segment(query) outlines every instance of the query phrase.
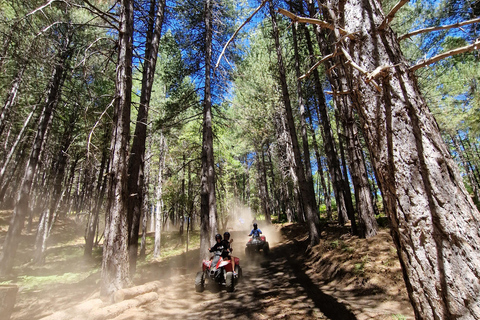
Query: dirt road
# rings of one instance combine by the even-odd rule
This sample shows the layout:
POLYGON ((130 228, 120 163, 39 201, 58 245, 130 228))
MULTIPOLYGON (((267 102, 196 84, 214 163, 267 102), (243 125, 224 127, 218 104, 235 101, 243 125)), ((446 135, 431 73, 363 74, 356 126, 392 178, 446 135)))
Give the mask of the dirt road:
POLYGON ((233 293, 228 293, 224 290, 214 291, 208 288, 203 293, 196 293, 194 287, 194 280, 196 272, 200 270, 200 266, 192 269, 191 266, 176 266, 182 275, 171 275, 169 280, 164 280, 166 285, 159 291, 159 299, 139 308, 131 309, 114 320, 179 319, 299 319, 357 319, 347 307, 321 291, 310 279, 302 267, 300 247, 295 241, 284 241, 275 235, 271 232, 265 232, 271 248, 270 253, 266 258, 259 254, 253 261, 245 261, 244 248, 247 239, 246 232, 232 232, 234 255, 240 256, 243 273, 243 278, 237 285, 233 293))

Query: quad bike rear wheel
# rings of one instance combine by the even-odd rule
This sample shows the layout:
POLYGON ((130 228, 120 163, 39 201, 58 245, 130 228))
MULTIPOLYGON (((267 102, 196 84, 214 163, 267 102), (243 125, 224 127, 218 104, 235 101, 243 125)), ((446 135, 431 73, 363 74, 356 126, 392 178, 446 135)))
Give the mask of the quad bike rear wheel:
POLYGON ((237 275, 237 277, 235 279, 235 286, 240 280, 241 282, 242 274, 242 270, 240 266, 238 265, 236 265, 235 268, 235 272, 237 275))
POLYGON ((234 277, 233 272, 227 272, 226 275, 226 291, 229 292, 233 292, 234 290, 234 285, 235 285, 234 281, 234 277))
POLYGON ((205 275, 203 271, 201 271, 197 273, 195 281, 195 286, 196 292, 203 292, 205 288, 205 275))
POLYGON ((267 241, 264 245, 263 249, 264 253, 264 255, 268 255, 269 253, 269 245, 267 241))

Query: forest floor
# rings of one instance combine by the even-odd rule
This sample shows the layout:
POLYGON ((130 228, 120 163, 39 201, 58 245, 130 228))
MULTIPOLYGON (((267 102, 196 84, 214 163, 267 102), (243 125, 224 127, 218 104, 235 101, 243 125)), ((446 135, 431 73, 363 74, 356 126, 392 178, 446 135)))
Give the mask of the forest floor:
MULTIPOLYGON (((250 261, 245 260, 244 250, 249 230, 232 230, 234 255, 239 257, 243 272, 243 277, 232 293, 207 287, 201 294, 194 291, 195 274, 200 270, 198 246, 191 247, 187 253, 183 244, 178 253, 156 260, 149 258, 139 262, 134 280, 135 286, 156 281, 156 299, 137 306, 133 305, 121 312, 110 313, 109 319, 122 320, 189 319, 221 318, 230 319, 366 319, 389 320, 414 319, 413 311, 409 302, 396 252, 387 228, 381 228, 378 235, 367 240, 351 236, 347 228, 332 224, 322 224, 321 244, 308 249, 307 229, 305 225, 291 224, 264 226, 260 220, 259 225, 269 242, 271 250, 268 256, 259 255, 250 261)), ((94 251, 93 259, 83 259, 83 227, 73 219, 64 218, 54 227, 45 264, 41 266, 35 266, 29 261, 33 248, 34 232, 24 234, 17 256, 17 266, 9 277, 0 279, 0 284, 16 284, 20 286, 11 320, 36 320, 52 315, 49 319, 92 319, 93 312, 89 309, 82 315, 79 306, 98 303, 101 261, 101 250, 94 251)), ((2 245, 8 226, 9 212, 0 211, 0 241, 2 245)), ((179 248, 179 243, 172 236, 169 244, 179 248)), ((163 241, 168 241, 169 235, 165 232, 163 241)))

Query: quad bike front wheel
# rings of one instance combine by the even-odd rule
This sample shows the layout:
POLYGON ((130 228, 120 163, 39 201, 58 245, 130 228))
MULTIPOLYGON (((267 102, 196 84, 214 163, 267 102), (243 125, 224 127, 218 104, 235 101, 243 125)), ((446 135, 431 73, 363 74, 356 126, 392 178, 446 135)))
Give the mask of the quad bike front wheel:
POLYGON ((196 292, 203 292, 205 288, 205 275, 203 271, 201 271, 197 273, 195 281, 195 286, 196 292))
POLYGON ((267 241, 264 245, 263 250, 264 251, 264 255, 268 255, 269 253, 269 245, 267 241))
POLYGON ((227 272, 226 275, 226 291, 229 292, 233 292, 234 290, 234 285, 235 285, 233 272, 227 272))

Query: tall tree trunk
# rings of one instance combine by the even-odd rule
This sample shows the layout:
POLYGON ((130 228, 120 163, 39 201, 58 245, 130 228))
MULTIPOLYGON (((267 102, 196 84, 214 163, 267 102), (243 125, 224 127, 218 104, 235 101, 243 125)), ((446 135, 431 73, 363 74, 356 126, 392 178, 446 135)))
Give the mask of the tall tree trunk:
POLYGON ((319 224, 317 203, 315 197, 315 191, 314 187, 310 156, 310 150, 308 140, 304 100, 301 80, 298 78, 301 76, 300 67, 300 59, 296 28, 292 28, 292 33, 294 49, 295 66, 295 70, 297 78, 296 85, 297 83, 297 95, 300 118, 301 131, 303 150, 303 161, 305 168, 305 186, 307 193, 307 200, 313 211, 313 217, 309 217, 314 219, 314 224, 318 225, 319 224))
POLYGON ((1 136, 5 127, 5 124, 9 114, 15 103, 16 98, 19 90, 20 84, 23 78, 24 70, 25 72, 28 63, 24 63, 19 69, 15 77, 12 82, 10 90, 8 91, 6 100, 0 113, 0 136, 1 136))
MULTIPOLYGON (((256 156, 256 160, 258 176, 258 183, 259 193, 263 214, 264 212, 266 222, 271 223, 270 201, 268 191, 268 186, 265 166, 264 151, 264 143, 259 146, 257 144, 256 156)), ((256 142, 259 144, 261 143, 256 142)))
POLYGON ((136 124, 128 166, 128 193, 130 197, 128 208, 129 248, 130 270, 131 275, 135 274, 138 249, 138 237, 143 204, 145 149, 149 107, 154 78, 160 38, 163 24, 164 12, 165 4, 166 0, 159 0, 157 9, 157 0, 150 0, 150 9, 148 19, 148 26, 145 49, 145 56, 140 101, 138 111, 136 124))
POLYGON ((340 121, 337 110, 335 110, 335 115, 337 131, 338 141, 338 149, 340 154, 341 164, 343 176, 343 181, 345 200, 345 204, 348 218, 351 222, 351 233, 354 235, 358 235, 358 233, 355 216, 355 211, 353 206, 353 202, 352 198, 350 185, 348 176, 349 171, 347 165, 347 161, 345 156, 344 145, 344 135, 341 131, 340 121))
POLYGON ((332 213, 331 196, 327 189, 322 162, 320 151, 316 137, 315 131, 314 129, 312 116, 309 107, 306 108, 310 126, 309 127, 312 138, 312 142, 317 162, 317 173, 320 179, 321 190, 323 190, 326 208, 327 213, 327 217, 331 217, 332 213))
POLYGON ((283 100, 286 112, 288 126, 291 137, 296 165, 296 170, 299 181, 299 185, 301 192, 301 199, 307 220, 309 231, 310 245, 312 246, 319 243, 318 220, 318 216, 315 210, 316 205, 313 204, 311 200, 311 191, 307 184, 305 173, 302 163, 293 115, 286 79, 286 75, 279 38, 279 34, 276 17, 272 1, 270 0, 270 11, 273 27, 273 34, 276 48, 278 68, 280 78, 283 100))
POLYGON ((145 165, 145 176, 143 204, 142 223, 142 235, 140 252, 139 256, 144 258, 146 255, 146 240, 148 229, 148 219, 150 212, 149 208, 150 208, 151 199, 150 199, 148 190, 151 182, 152 177, 150 176, 151 170, 152 144, 152 140, 151 134, 148 139, 148 142, 146 150, 145 165))
MULTIPOLYGON (((27 128, 30 121, 37 107, 38 106, 34 106, 32 111, 29 114, 25 120, 20 132, 19 132, 15 141, 11 147, 9 152, 6 157, 1 170, 0 171, 0 185, 3 185, 5 173, 8 166, 13 156, 16 152, 18 146, 22 140, 23 136, 24 133, 27 128)), ((3 200, 3 196, 0 196, 0 202, 2 198, 3 200)))
POLYGON ((358 236, 362 238, 369 238, 376 235, 378 227, 375 217, 374 203, 366 170, 366 166, 361 144, 358 137, 357 127, 351 106, 345 98, 337 105, 342 116, 341 118, 344 129, 346 143, 350 161, 350 171, 354 187, 357 211, 359 220, 358 227, 358 236))
POLYGON ((107 210, 106 208, 105 235, 103 249, 101 295, 110 296, 116 291, 130 285, 129 270, 128 239, 128 228, 127 213, 128 209, 127 166, 127 154, 130 132, 130 117, 132 82, 133 29, 133 0, 121 0, 119 8, 119 21, 120 19, 118 46, 119 50, 118 57, 116 77, 115 107, 113 117, 113 129, 111 143, 110 165, 107 210))
MULTIPOLYGON (((272 159, 272 147, 270 144, 267 151, 268 156, 270 173, 271 178, 272 182, 271 184, 272 194, 274 198, 272 202, 274 211, 273 215, 277 214, 278 216, 280 215, 279 204, 278 188, 276 184, 276 181, 273 166, 274 168, 274 165, 272 159)), ((279 219, 276 221, 278 222, 281 220, 279 219)))
POLYGON ((213 0, 206 0, 205 5, 205 32, 206 36, 205 41, 205 83, 203 113, 203 130, 202 153, 201 199, 201 225, 200 248, 200 259, 204 259, 208 258, 208 249, 217 231, 217 213, 216 206, 214 161, 213 144, 212 117, 211 84, 212 37, 213 29, 212 19, 213 7, 213 0))
POLYGON ((159 161, 157 183, 155 194, 155 202, 154 219, 155 223, 154 228, 155 232, 154 243, 154 258, 160 257, 161 249, 161 230, 162 224, 163 202, 163 196, 162 192, 163 188, 163 172, 165 164, 165 160, 167 149, 166 141, 163 135, 161 133, 159 144, 159 161))
POLYGON ((4 242, 2 254, 0 258, 0 274, 7 274, 12 270, 14 260, 18 246, 20 235, 24 225, 25 217, 29 214, 29 210, 32 188, 36 171, 40 158, 41 152, 45 143, 46 134, 51 121, 54 110, 57 106, 67 67, 67 63, 70 56, 70 51, 66 49, 70 46, 70 39, 66 39, 65 44, 64 51, 60 53, 60 58, 55 67, 50 82, 47 97, 42 112, 28 162, 26 167, 24 176, 20 188, 20 192, 16 201, 12 219, 4 242))
POLYGON ((392 234, 402 268, 407 289, 417 319, 480 319, 480 233, 480 214, 466 190, 458 170, 442 138, 437 124, 420 93, 416 79, 401 51, 395 33, 388 27, 382 30, 378 29, 384 18, 379 0, 356 1, 321 0, 324 19, 335 26, 341 27, 354 38, 344 37, 336 28, 334 33, 336 49, 345 54, 331 60, 332 71, 346 76, 350 98, 359 114, 366 141, 385 200, 385 207, 392 224, 392 234), (384 65, 389 68, 367 81, 364 74, 352 68, 352 62, 369 73, 384 65))
POLYGON ((293 151, 291 138, 287 128, 288 127, 285 112, 277 111, 274 117, 274 123, 276 131, 277 144, 281 146, 278 150, 280 159, 285 159, 285 162, 283 166, 283 174, 290 177, 292 184, 292 189, 293 197, 290 197, 291 193, 285 194, 288 200, 289 208, 291 203, 295 204, 290 213, 292 214, 292 222, 297 216, 297 221, 301 222, 305 222, 303 209, 298 182, 299 180, 297 176, 294 152, 293 151))
POLYGON ((78 115, 77 113, 78 103, 70 115, 69 120, 64 126, 64 130, 61 141, 60 149, 56 157, 55 164, 52 168, 53 184, 53 188, 50 197, 47 210, 43 212, 44 220, 39 222, 39 229, 38 227, 35 247, 34 262, 38 264, 43 264, 45 259, 45 253, 47 246, 46 242, 57 216, 57 209, 60 203, 62 191, 62 183, 64 179, 67 162, 67 152, 73 139, 73 129, 75 126, 78 115))
MULTIPOLYGON (((99 217, 101 209, 103 203, 108 180, 104 173, 105 172, 109 172, 109 166, 108 151, 105 145, 103 148, 102 156, 99 173, 97 181, 96 199, 93 211, 88 222, 87 227, 85 238, 84 256, 91 256, 95 238, 98 226, 99 217)), ((108 137, 110 131, 106 129, 104 137, 105 141, 108 137)))
MULTIPOLYGON (((322 135, 328 168, 329 170, 337 206, 338 216, 339 223, 343 225, 347 221, 349 216, 355 214, 352 212, 348 212, 349 207, 346 203, 346 192, 350 192, 350 190, 345 190, 346 185, 344 181, 336 149, 326 102, 318 72, 315 68, 313 72, 315 87, 315 91, 318 102, 317 105, 317 112, 322 130, 322 135)), ((310 55, 312 58, 315 56, 311 39, 309 33, 305 30, 305 34, 310 55)), ((315 12, 310 3, 309 4, 309 11, 311 16, 314 16, 315 12)), ((321 47, 321 39, 316 31, 317 41, 321 47)))

